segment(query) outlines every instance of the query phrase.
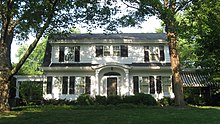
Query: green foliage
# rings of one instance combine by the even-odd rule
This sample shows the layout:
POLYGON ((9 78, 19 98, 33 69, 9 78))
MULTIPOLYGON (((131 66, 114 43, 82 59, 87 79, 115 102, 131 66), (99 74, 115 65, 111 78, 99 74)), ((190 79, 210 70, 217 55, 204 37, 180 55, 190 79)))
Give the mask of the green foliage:
POLYGON ((81 94, 77 99, 77 104, 82 105, 94 105, 94 98, 92 97, 88 94, 81 94))
POLYGON ((149 94, 139 93, 134 95, 136 96, 134 97, 138 97, 136 99, 138 100, 136 101, 140 104, 153 106, 158 104, 157 103, 154 97, 151 97, 153 96, 149 94))
POLYGON ((104 96, 97 95, 96 97, 95 95, 95 103, 98 105, 106 105, 107 103, 107 98, 104 96))
POLYGON ((169 97, 165 97, 163 98, 158 101, 161 106, 169 106, 174 104, 174 99, 173 99, 169 97))
POLYGON ((198 58, 195 64, 200 67, 209 71, 211 75, 212 74, 214 78, 212 78, 218 82, 220 82, 217 77, 216 79, 215 76, 217 74, 219 78, 220 66, 220 58, 219 54, 220 50, 219 39, 220 41, 220 34, 219 36, 220 29, 219 25, 220 21, 220 1, 212 0, 214 1, 208 1, 198 0, 193 2, 192 7, 191 7, 184 13, 183 18, 180 24, 180 25, 182 32, 179 32, 180 37, 187 40, 189 44, 194 43, 192 44, 193 46, 194 52, 198 58))
POLYGON ((121 103, 122 103, 122 99, 121 96, 115 95, 111 95, 113 96, 108 96, 107 99, 107 104, 113 105, 117 105, 121 103))
MULTIPOLYGON (((19 74, 30 75, 34 75, 43 74, 42 70, 39 69, 39 68, 41 65, 43 61, 44 57, 44 53, 46 48, 46 44, 48 40, 48 38, 46 38, 42 40, 43 41, 39 43, 35 49, 31 54, 27 60, 25 62, 22 67, 19 71, 19 74)), ((16 57, 18 57, 20 59, 24 53, 28 48, 28 46, 26 45, 22 45, 18 50, 18 54, 17 52, 16 57)))
POLYGON ((26 82, 22 82, 20 89, 20 97, 26 101, 27 101, 28 104, 34 104, 35 101, 41 101, 42 99, 42 94, 43 86, 41 82, 34 82, 24 81, 26 82))

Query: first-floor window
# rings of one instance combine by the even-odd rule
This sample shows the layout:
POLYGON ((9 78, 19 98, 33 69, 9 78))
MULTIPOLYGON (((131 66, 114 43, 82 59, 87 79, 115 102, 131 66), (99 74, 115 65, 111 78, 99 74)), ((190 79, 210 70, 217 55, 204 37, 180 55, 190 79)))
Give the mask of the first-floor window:
MULTIPOLYGON (((140 77, 140 83, 139 88, 140 86, 140 92, 142 93, 146 93, 155 94, 155 93, 159 94, 163 92, 169 92, 167 93, 171 92, 172 88, 171 87, 171 80, 169 76, 142 76, 144 77, 140 77)), ((134 89, 137 89, 138 91, 138 84, 135 85, 135 83, 134 84, 134 89)), ((134 82, 139 82, 135 80, 138 80, 136 76, 136 79, 132 79, 134 80, 134 82)))
POLYGON ((47 78, 47 88, 46 92, 47 94, 51 94, 52 92, 52 77, 50 76, 48 77, 47 78))
POLYGON ((140 87, 140 89, 142 93, 147 93, 145 94, 149 93, 149 77, 142 77, 142 81, 140 87))
POLYGON ((90 94, 90 90, 91 80, 89 76, 85 77, 75 76, 64 76, 62 79, 62 94, 81 94, 85 93, 90 94))
POLYGON ((162 80, 161 78, 163 85, 163 92, 168 92, 168 93, 172 91, 171 85, 170 81, 171 83, 171 78, 168 76, 164 76, 163 78, 162 76, 162 80))
POLYGON ((80 94, 85 93, 85 84, 84 77, 75 77, 75 94, 80 94))

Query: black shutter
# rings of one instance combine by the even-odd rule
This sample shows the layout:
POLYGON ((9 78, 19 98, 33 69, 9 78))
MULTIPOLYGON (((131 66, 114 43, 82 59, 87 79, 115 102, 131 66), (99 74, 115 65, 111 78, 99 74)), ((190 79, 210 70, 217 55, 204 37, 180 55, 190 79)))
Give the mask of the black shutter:
POLYGON ((96 57, 103 57, 103 46, 96 46, 96 57))
POLYGON ((74 94, 75 92, 75 77, 73 76, 70 77, 69 88, 69 94, 74 94))
POLYGON ((134 92, 133 90, 134 94, 140 93, 139 92, 139 80, 138 76, 133 76, 133 88, 134 92))
POLYGON ((46 90, 47 94, 51 94, 52 92, 52 77, 50 76, 51 77, 47 77, 47 92, 46 90))
POLYGON ((162 91, 161 77, 162 76, 157 76, 156 81, 156 87, 157 93, 161 93, 162 91))
POLYGON ((149 62, 149 51, 144 51, 144 60, 145 62, 149 62))
POLYGON ((119 46, 121 47, 121 57, 128 57, 128 46, 124 45, 119 46))
POLYGON ((151 94, 155 94, 155 86, 154 77, 152 76, 150 76, 150 92, 151 94))
POLYGON ((63 77, 62 90, 62 94, 67 94, 68 84, 68 77, 64 76, 66 77, 63 77))
POLYGON ((75 49, 75 62, 80 62, 80 46, 76 46, 75 49))
POLYGON ((64 48, 66 47, 60 46, 59 49, 59 62, 64 62, 64 48))
POLYGON ((90 77, 86 77, 86 81, 85 92, 86 94, 90 94, 90 91, 91 79, 90 77))
POLYGON ((164 50, 164 46, 160 46, 159 49, 160 47, 160 61, 164 61, 165 59, 164 50))

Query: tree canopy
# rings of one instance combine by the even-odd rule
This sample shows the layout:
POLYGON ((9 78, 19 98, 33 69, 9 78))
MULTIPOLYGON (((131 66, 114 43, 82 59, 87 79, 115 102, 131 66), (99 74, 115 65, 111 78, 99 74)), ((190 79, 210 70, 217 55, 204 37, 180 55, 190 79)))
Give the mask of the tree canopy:
POLYGON ((194 52, 197 58, 195 61, 192 57, 190 60, 195 62, 195 66, 204 69, 213 75, 213 79, 219 82, 220 80, 220 57, 219 55, 220 51, 220 47, 219 43, 220 39, 220 25, 219 27, 220 21, 220 1, 214 0, 202 1, 204 0, 197 0, 199 1, 193 3, 193 7, 192 5, 183 15, 183 18, 180 25, 182 32, 180 30, 180 37, 186 40, 186 44, 188 44, 192 46, 192 52, 194 52))

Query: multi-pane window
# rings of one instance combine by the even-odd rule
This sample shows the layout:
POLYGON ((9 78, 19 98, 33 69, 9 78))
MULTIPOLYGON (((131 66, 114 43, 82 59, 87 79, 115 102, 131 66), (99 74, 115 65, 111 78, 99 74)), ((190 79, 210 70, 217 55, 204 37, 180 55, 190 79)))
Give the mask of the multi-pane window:
POLYGON ((170 77, 166 76, 145 76, 141 77, 135 76, 133 78, 133 84, 134 94, 137 93, 142 92, 140 93, 153 94, 159 94, 163 92, 171 92, 171 84, 170 77))
POLYGON ((59 62, 70 61, 75 62, 79 62, 80 60, 80 46, 60 46, 59 49, 59 62))
POLYGON ((52 77, 50 76, 48 77, 47 78, 47 88, 46 92, 47 94, 51 94, 52 92, 52 77))
POLYGON ((149 93, 149 77, 142 77, 142 81, 140 87, 140 91, 143 93, 147 93, 145 94, 149 93))
POLYGON ((101 46, 103 45, 99 45, 97 46, 96 47, 96 57, 111 56, 115 56, 128 57, 128 47, 125 45, 107 45, 101 46))
POLYGON ((163 85, 163 92, 167 92, 168 93, 172 91, 171 85, 170 81, 171 83, 171 78, 168 76, 164 76, 163 78, 162 76, 162 80, 161 78, 163 85))
POLYGON ((81 94, 85 93, 90 94, 90 89, 91 81, 90 77, 83 77, 73 76, 67 77, 69 76, 65 76, 61 79, 63 79, 62 82, 62 94, 81 94))
POLYGON ((164 46, 158 46, 160 47, 156 46, 144 46, 144 60, 145 62, 154 61, 164 61, 165 59, 164 50, 164 46))
POLYGON ((110 56, 110 46, 104 46, 104 56, 110 56))
POLYGON ((113 56, 120 56, 120 46, 113 46, 113 56))

